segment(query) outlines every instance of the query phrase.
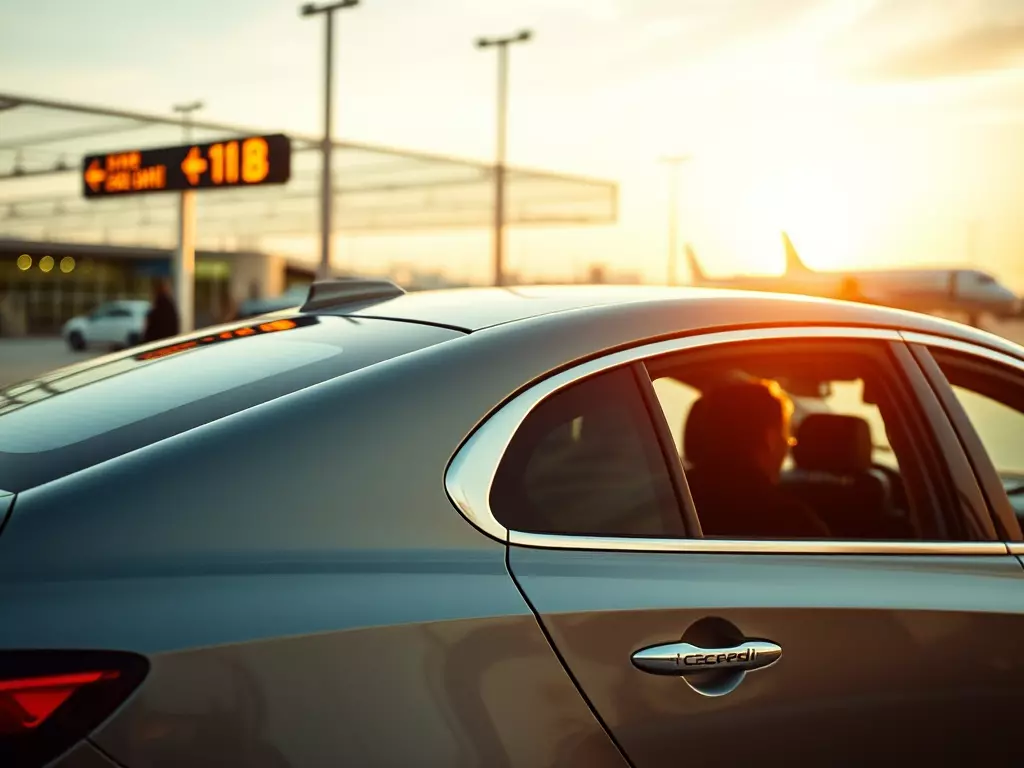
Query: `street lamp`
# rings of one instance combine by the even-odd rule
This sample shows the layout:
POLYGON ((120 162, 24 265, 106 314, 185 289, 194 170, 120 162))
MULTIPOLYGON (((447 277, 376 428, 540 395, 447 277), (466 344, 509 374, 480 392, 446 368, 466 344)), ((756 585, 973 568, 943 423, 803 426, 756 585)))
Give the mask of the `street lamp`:
POLYGON ((300 8, 300 15, 305 18, 320 14, 324 15, 326 28, 325 57, 324 132, 322 146, 321 227, 321 258, 317 276, 322 280, 330 276, 331 265, 333 193, 332 166, 332 114, 333 110, 332 87, 333 53, 333 18, 336 11, 359 6, 359 0, 342 0, 328 5, 317 6, 313 3, 307 3, 300 8))
POLYGON ((533 32, 525 29, 512 36, 501 38, 479 38, 476 42, 477 47, 483 49, 497 46, 499 56, 497 106, 497 130, 495 172, 494 240, 494 285, 503 285, 505 198, 505 158, 506 154, 508 57, 507 49, 510 44, 530 41, 533 32))
POLYGON ((192 113, 204 108, 204 103, 198 100, 190 103, 173 105, 172 110, 182 115, 183 135, 185 143, 191 142, 191 125, 192 113))
POLYGON ((662 162, 670 166, 668 256, 667 265, 667 284, 671 286, 676 284, 678 247, 677 243, 678 231, 678 199, 679 173, 681 166, 690 160, 691 155, 683 155, 662 158, 662 162))

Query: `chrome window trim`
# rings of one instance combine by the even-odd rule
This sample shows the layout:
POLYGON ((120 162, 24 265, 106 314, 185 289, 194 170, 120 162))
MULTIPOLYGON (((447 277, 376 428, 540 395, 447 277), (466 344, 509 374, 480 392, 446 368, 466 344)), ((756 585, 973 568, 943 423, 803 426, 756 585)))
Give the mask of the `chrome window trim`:
MULTIPOLYGON (((883 328, 812 326, 791 326, 712 332, 644 344, 583 362, 540 381, 519 393, 485 419, 455 453, 444 478, 448 496, 468 522, 487 535, 508 544, 525 547, 601 551, 777 554, 940 555, 1006 555, 1009 550, 1004 542, 855 541, 682 539, 631 537, 605 537, 530 533, 506 529, 494 516, 489 505, 489 494, 499 464, 513 437, 532 410, 545 399, 582 379, 620 366, 665 355, 698 348, 751 341, 834 338, 934 344, 957 343, 974 352, 976 347, 940 337, 883 328)), ((1000 353, 976 348, 1003 357, 1000 353)))
MULTIPOLYGON (((761 554, 925 555, 1006 555, 1009 550, 1005 542, 887 541, 843 540, 826 541, 804 540, 675 539, 583 536, 552 534, 538 534, 510 531, 508 544, 534 548, 585 550, 592 551, 661 552, 761 554)), ((1024 543, 1020 551, 1024 555, 1024 543)))
POLYGON ((972 355, 1011 367, 1024 372, 1024 360, 996 350, 970 342, 917 332, 900 332, 902 339, 909 344, 918 344, 931 347, 936 347, 948 350, 972 355))

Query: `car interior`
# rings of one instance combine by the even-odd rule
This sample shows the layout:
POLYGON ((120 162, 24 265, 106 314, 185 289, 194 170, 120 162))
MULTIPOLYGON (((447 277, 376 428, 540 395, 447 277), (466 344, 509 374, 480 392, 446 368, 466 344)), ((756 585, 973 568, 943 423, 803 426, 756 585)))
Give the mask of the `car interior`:
POLYGON ((693 470, 693 460, 708 442, 727 438, 702 410, 703 394, 722 384, 744 378, 776 381, 795 404, 790 426, 791 446, 780 477, 779 488, 814 512, 836 539, 919 539, 918 528, 900 467, 889 441, 891 426, 900 422, 893 402, 879 378, 857 356, 767 355, 763 357, 723 357, 654 374, 656 389, 668 419, 680 418, 678 401, 673 409, 664 393, 673 390, 684 400, 679 444, 684 471, 693 470), (675 386, 665 387, 665 379, 670 379, 675 386))

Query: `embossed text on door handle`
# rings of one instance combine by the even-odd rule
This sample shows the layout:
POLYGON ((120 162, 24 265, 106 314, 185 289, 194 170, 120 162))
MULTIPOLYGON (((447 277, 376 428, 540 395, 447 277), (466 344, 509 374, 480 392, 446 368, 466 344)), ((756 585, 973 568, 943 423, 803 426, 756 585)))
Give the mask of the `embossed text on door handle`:
POLYGON ((676 676, 717 671, 731 671, 744 672, 765 668, 775 663, 782 655, 781 647, 768 641, 750 640, 736 646, 724 648, 701 648, 685 642, 653 646, 637 651, 631 658, 633 664, 640 670, 654 674, 676 676))

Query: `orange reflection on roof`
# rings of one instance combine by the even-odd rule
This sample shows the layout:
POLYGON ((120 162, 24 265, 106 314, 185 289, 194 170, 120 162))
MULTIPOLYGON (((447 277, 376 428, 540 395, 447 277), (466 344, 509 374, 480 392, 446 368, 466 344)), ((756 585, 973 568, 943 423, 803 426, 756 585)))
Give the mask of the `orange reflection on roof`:
POLYGON ((151 360, 181 352, 198 346, 198 340, 192 340, 190 341, 181 343, 146 352, 137 357, 141 360, 151 360))
POLYGON ((292 329, 296 327, 296 323, 290 320, 285 319, 281 319, 270 322, 264 323, 259 326, 259 330, 263 332, 272 332, 292 329))
POLYGON ((143 352, 134 357, 138 360, 151 360, 168 356, 202 346, 219 343, 239 338, 290 330, 311 325, 319 324, 319 320, 313 316, 290 319, 280 319, 266 322, 256 326, 243 326, 238 328, 226 330, 187 341, 143 352))

